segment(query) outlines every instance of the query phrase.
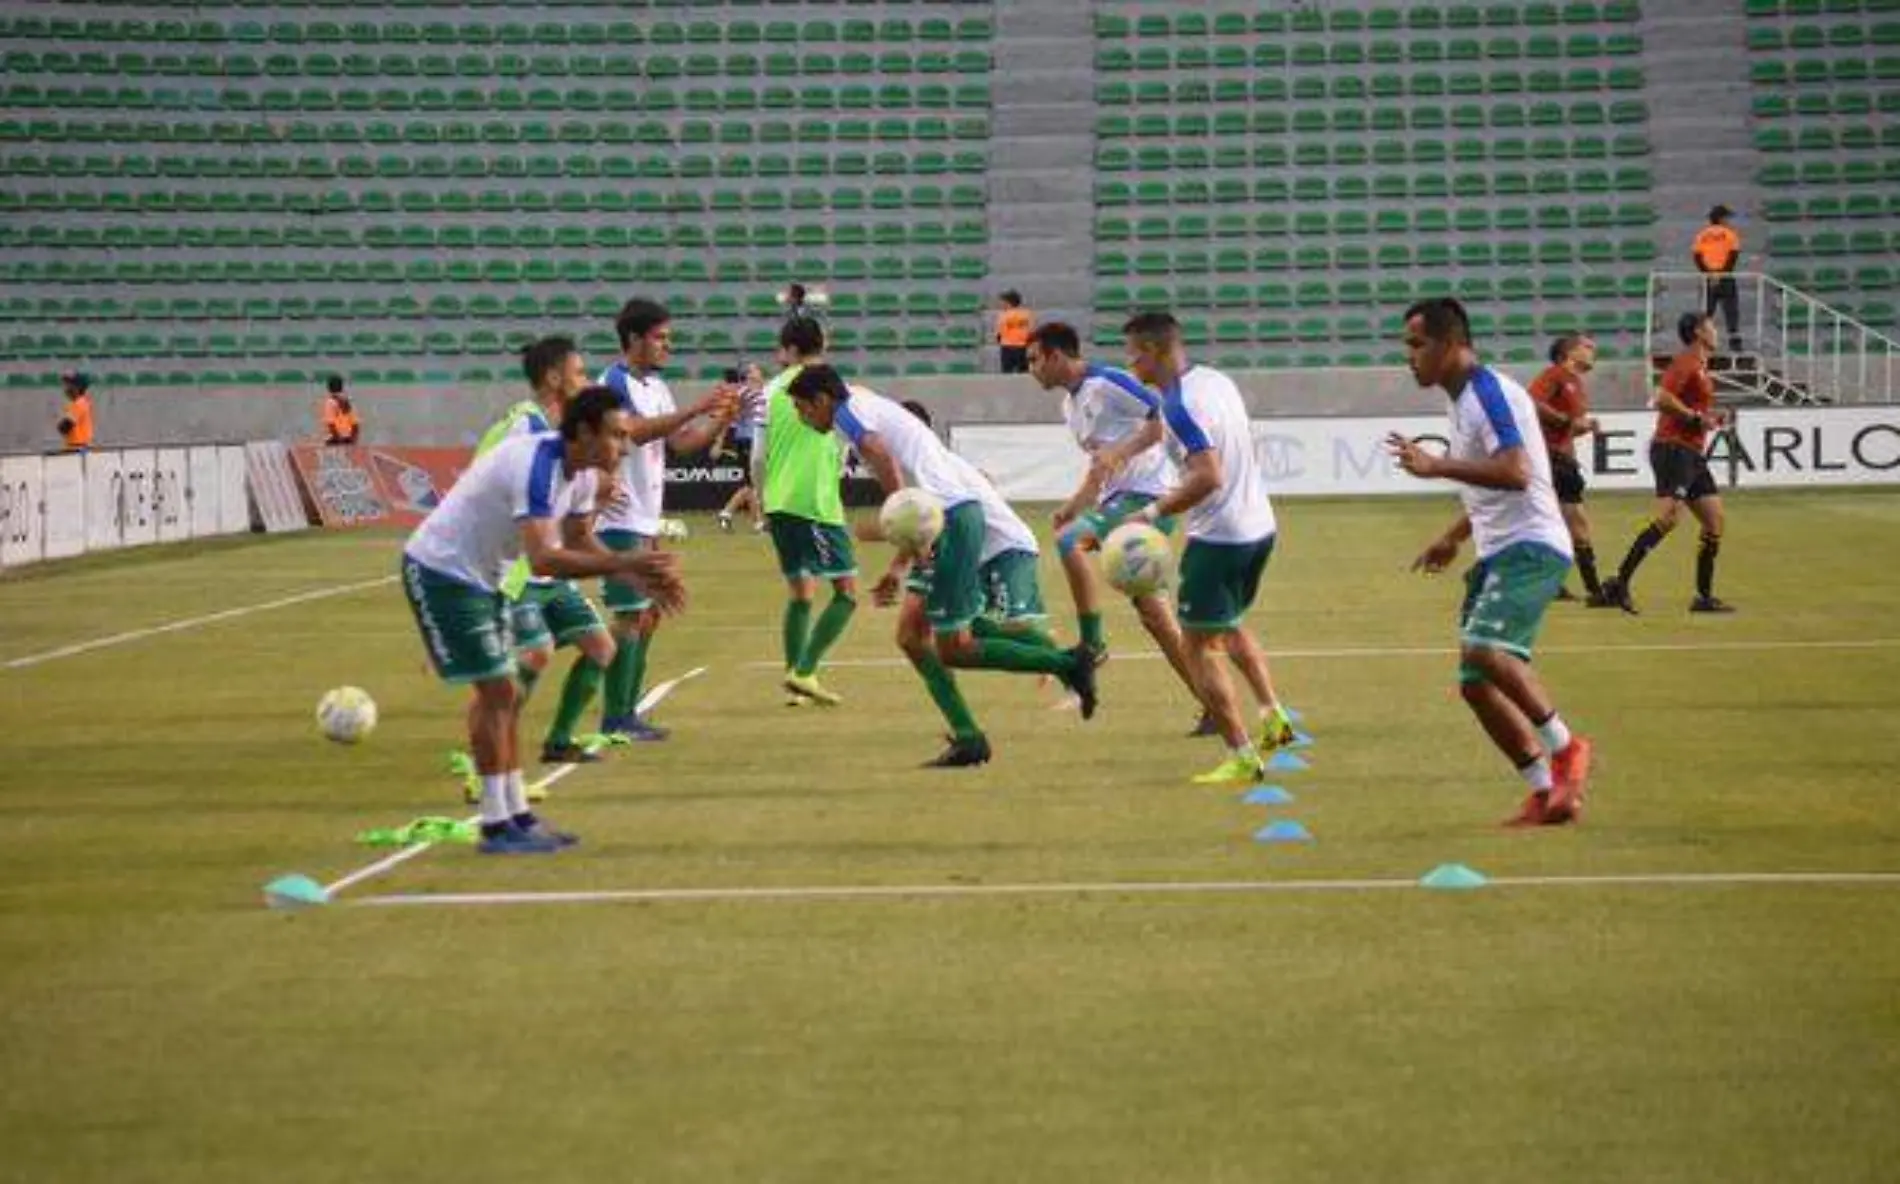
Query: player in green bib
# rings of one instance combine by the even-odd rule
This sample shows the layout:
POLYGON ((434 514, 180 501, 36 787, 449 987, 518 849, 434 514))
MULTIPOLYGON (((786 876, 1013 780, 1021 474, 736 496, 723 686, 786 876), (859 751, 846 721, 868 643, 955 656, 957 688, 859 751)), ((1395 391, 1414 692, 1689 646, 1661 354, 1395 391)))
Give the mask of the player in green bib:
POLYGON ((820 684, 815 674, 825 654, 844 633, 856 608, 857 570, 851 536, 845 524, 841 492, 844 452, 832 435, 810 431, 800 421, 788 387, 806 365, 822 363, 826 343, 822 326, 810 318, 791 318, 780 329, 778 357, 783 369, 766 388, 766 419, 753 442, 754 483, 761 489, 769 530, 789 592, 781 631, 789 706, 810 702, 825 706, 837 706, 843 699, 820 684), (819 580, 830 581, 834 596, 813 624, 813 601, 819 580))

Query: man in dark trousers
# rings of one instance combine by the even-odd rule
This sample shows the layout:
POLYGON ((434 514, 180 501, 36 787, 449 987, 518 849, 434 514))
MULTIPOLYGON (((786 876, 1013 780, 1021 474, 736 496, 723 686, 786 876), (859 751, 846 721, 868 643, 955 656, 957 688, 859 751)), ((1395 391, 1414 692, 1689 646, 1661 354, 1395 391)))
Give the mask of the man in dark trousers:
POLYGON ((1741 238, 1726 222, 1733 212, 1728 206, 1718 204, 1709 211, 1708 224, 1695 237, 1692 252, 1698 270, 1707 275, 1705 312, 1712 316, 1719 307, 1724 315, 1730 352, 1740 352, 1743 348, 1739 328, 1740 315, 1738 289, 1733 274, 1740 255, 1741 238))

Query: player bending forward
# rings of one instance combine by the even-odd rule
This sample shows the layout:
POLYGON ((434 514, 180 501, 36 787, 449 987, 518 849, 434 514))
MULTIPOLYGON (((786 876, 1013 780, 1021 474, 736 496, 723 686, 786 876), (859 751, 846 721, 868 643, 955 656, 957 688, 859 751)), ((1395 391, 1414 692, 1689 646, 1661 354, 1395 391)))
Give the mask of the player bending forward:
POLYGON ((1387 445, 1402 468, 1417 477, 1458 482, 1465 513, 1414 560, 1413 569, 1436 574, 1454 561, 1465 538, 1473 539, 1479 560, 1466 575, 1467 590, 1461 613, 1459 681, 1463 697, 1497 748, 1514 764, 1531 791, 1510 826, 1562 825, 1580 818, 1591 760, 1591 741, 1570 732, 1530 664, 1533 643, 1547 607, 1560 590, 1571 564, 1570 538, 1553 489, 1548 455, 1536 442, 1540 422, 1532 399, 1518 384, 1478 362, 1464 308, 1449 298, 1424 301, 1407 310, 1403 321, 1409 364, 1420 387, 1440 386, 1451 399, 1448 455, 1439 458, 1396 432, 1387 445))
MULTIPOLYGON (((900 643, 950 728, 949 746, 929 767, 958 767, 983 764, 993 755, 948 666, 1055 675, 1080 699, 1084 719, 1093 716, 1096 704, 1093 660, 1085 648, 1059 649, 1044 634, 993 629, 981 621, 988 601, 983 560, 989 531, 984 497, 1002 502, 976 468, 946 448, 928 427, 903 406, 863 388, 848 387, 836 370, 827 365, 806 366, 788 388, 801 420, 814 431, 835 432, 853 447, 878 478, 887 495, 909 485, 937 496, 945 508, 944 526, 930 558, 928 587, 921 605, 935 644, 900 618, 900 643)), ((873 593, 881 600, 893 599, 914 558, 900 553, 873 593)), ((1005 548, 992 557, 993 564, 1011 549, 1005 548)), ((1020 562, 1010 561, 1011 571, 1020 572, 1020 562)))
POLYGON ((568 402, 559 431, 512 436, 473 463, 406 542, 401 567, 402 584, 435 671, 445 682, 474 685, 476 700, 468 713, 470 744, 481 780, 481 851, 498 854, 549 852, 576 840, 541 824, 529 809, 518 748, 520 696, 514 676, 507 603, 500 586, 516 558, 526 556, 533 575, 558 579, 610 577, 638 586, 660 612, 675 613, 685 606, 676 557, 653 551, 610 552, 600 547, 587 529, 598 474, 614 472, 628 446, 627 419, 613 391, 591 386, 568 402))

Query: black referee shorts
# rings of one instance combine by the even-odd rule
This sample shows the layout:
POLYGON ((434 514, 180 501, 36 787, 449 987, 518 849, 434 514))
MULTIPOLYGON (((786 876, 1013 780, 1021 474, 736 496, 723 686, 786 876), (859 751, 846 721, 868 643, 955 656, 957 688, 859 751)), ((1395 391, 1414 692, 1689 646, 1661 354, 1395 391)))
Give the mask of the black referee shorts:
POLYGON ((1664 441, 1652 441, 1649 454, 1656 496, 1691 502, 1717 495, 1718 489, 1705 457, 1700 451, 1685 445, 1664 441))
POLYGON ((1554 452, 1550 456, 1553 486, 1560 504, 1579 505, 1584 502, 1586 483, 1580 464, 1575 457, 1554 452))

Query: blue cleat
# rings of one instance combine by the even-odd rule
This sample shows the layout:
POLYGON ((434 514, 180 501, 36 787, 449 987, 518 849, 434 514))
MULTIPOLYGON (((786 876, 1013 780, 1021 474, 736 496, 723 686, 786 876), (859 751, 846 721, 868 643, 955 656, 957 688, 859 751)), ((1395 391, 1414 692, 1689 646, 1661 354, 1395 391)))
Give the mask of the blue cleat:
POLYGON ((481 854, 498 855, 545 854, 556 852, 561 848, 561 844, 552 838, 542 834, 523 830, 511 822, 484 833, 476 848, 481 854))
POLYGON ((670 731, 652 724, 640 716, 629 716, 603 720, 601 732, 611 737, 624 737, 628 740, 638 742, 652 742, 663 741, 669 737, 670 731))
POLYGON ((580 841, 578 836, 555 828, 533 813, 515 816, 514 827, 532 838, 538 838, 553 842, 558 848, 566 848, 578 845, 580 841))

